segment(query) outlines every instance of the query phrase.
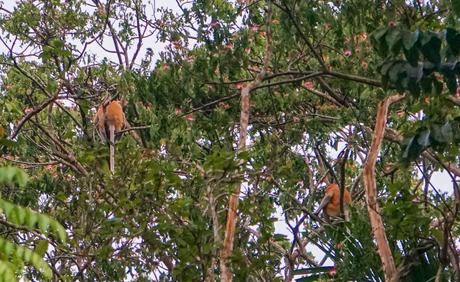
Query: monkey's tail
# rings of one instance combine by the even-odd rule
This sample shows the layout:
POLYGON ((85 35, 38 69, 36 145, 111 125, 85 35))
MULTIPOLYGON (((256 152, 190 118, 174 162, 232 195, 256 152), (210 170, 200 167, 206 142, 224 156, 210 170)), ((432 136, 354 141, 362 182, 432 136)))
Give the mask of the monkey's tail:
POLYGON ((109 125, 109 135, 110 140, 109 145, 109 167, 112 174, 114 173, 115 160, 114 158, 115 150, 114 146, 115 138, 115 126, 113 125, 109 125))

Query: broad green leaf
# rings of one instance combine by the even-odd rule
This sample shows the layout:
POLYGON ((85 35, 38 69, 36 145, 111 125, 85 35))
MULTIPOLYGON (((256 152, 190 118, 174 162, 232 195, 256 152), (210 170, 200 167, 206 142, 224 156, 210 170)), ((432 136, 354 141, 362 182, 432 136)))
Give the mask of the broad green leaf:
POLYGON ((398 63, 398 61, 387 61, 389 62, 385 62, 382 66, 380 70, 381 75, 385 76, 388 75, 389 70, 391 69, 394 64, 398 63))
POLYGON ((431 63, 436 64, 440 64, 441 60, 440 50, 442 42, 438 35, 434 33, 430 32, 432 33, 424 33, 422 39, 421 44, 421 50, 423 54, 431 63))
POLYGON ((420 146, 424 147, 428 147, 430 144, 430 130, 428 129, 426 129, 424 130, 418 134, 417 142, 420 146))
MULTIPOLYGON (((446 28, 446 40, 448 44, 454 55, 458 55, 460 51, 460 34, 455 30, 451 28, 446 28)), ((455 2, 459 2, 460 4, 459 0, 455 2)))
POLYGON ((441 125, 437 123, 431 125, 431 136, 434 141, 438 144, 445 144, 447 140, 445 138, 444 134, 443 134, 441 125))
POLYGON ((388 73, 391 82, 392 82, 396 84, 399 81, 400 75, 405 68, 405 64, 402 62, 397 62, 399 63, 395 63, 391 68, 388 73))
POLYGON ((374 40, 380 41, 381 38, 387 33, 388 29, 387 27, 382 27, 384 28, 380 28, 375 31, 374 32, 372 36, 376 39, 374 40))
POLYGON ((413 66, 417 66, 419 62, 419 52, 417 48, 412 48, 408 50, 404 49, 404 54, 408 62, 413 66))
POLYGON ((451 93, 453 94, 457 92, 457 77, 455 76, 445 75, 444 78, 444 80, 450 92, 451 93))
POLYGON ((409 51, 409 50, 413 49, 414 45, 417 41, 419 36, 419 31, 417 30, 413 32, 408 31, 404 31, 402 37, 404 48, 409 51))
POLYGON ((453 132, 452 127, 450 123, 451 122, 446 122, 441 128, 441 132, 443 136, 444 140, 446 140, 446 142, 452 142, 453 138, 453 132))
POLYGON ((395 28, 392 28, 388 30, 388 32, 385 37, 386 42, 390 50, 396 53, 398 48, 396 47, 400 44, 401 38, 401 34, 400 30, 395 28))

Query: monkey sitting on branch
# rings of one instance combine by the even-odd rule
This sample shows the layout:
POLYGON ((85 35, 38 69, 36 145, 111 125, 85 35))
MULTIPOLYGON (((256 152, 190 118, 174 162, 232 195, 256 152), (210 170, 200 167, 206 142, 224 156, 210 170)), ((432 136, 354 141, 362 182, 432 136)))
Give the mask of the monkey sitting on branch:
MULTIPOLYGON (((325 194, 319 206, 313 214, 317 215, 322 211, 327 221, 330 222, 332 219, 341 217, 342 214, 341 209, 341 191, 338 184, 334 183, 328 185, 325 190, 325 194)), ((342 202, 343 209, 343 213, 346 221, 349 217, 348 204, 350 204, 352 200, 351 195, 348 189, 344 187, 343 204, 342 202)))
POLYGON ((114 173, 115 164, 115 160, 114 156, 115 152, 115 141, 121 137, 121 132, 125 127, 127 123, 123 110, 123 106, 126 106, 124 101, 115 100, 110 102, 108 101, 102 103, 99 107, 97 111, 93 120, 96 127, 96 131, 103 142, 107 142, 107 136, 109 141, 109 166, 111 173, 114 173))

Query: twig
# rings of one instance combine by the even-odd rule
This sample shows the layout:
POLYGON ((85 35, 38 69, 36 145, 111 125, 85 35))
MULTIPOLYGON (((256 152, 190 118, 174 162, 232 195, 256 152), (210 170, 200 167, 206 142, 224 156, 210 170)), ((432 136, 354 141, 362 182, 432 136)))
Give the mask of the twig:
POLYGON ((58 161, 44 162, 32 162, 17 160, 12 159, 2 156, 0 156, 0 158, 1 158, 7 161, 23 165, 32 166, 39 166, 56 165, 60 163, 58 161))
POLYGON ((122 133, 134 130, 138 130, 151 128, 151 125, 147 125, 145 126, 141 126, 129 127, 119 131, 117 132, 121 134, 122 133))

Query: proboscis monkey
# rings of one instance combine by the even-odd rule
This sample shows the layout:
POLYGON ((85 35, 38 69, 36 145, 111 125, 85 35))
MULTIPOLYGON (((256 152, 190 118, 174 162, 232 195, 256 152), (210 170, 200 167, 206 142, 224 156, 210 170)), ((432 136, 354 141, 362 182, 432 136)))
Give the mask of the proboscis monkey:
POLYGON ((100 138, 102 142, 106 142, 107 139, 105 127, 105 107, 106 106, 102 105, 97 109, 97 111, 93 118, 93 123, 94 123, 96 127, 96 131, 100 138))
MULTIPOLYGON (((340 196, 341 192, 339 187, 337 183, 333 183, 327 186, 325 190, 325 194, 318 208, 315 212, 315 214, 319 214, 321 210, 323 210, 326 218, 329 219, 329 217, 339 217, 341 213, 340 208, 340 196)), ((345 212, 345 217, 348 217, 347 212, 348 214, 347 205, 351 203, 351 195, 347 188, 345 188, 344 191, 343 203, 345 212)))
POLYGON ((102 104, 98 109, 95 116, 94 121, 98 133, 101 139, 105 142, 109 136, 109 166, 112 173, 114 172, 114 157, 115 151, 114 147, 116 136, 118 140, 120 135, 118 134, 125 126, 126 122, 125 115, 124 116, 122 101, 115 100, 107 104, 102 104))

